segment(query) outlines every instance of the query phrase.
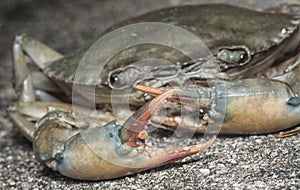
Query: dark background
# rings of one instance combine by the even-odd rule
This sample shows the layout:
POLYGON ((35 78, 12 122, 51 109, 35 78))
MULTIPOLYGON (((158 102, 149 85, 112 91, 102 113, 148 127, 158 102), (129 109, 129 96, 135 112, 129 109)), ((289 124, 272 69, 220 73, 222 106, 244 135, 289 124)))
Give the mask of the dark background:
MULTIPOLYGON (((226 0, 187 1, 179 0, 151 1, 147 0, 133 1, 126 0, 108 1, 93 1, 67 0, 63 1, 37 0, 12 0, 8 1, 0 1, 0 99, 0 172, 0 189, 54 189, 61 188, 96 189, 101 188, 118 189, 122 188, 129 189, 159 189, 170 188, 177 189, 181 188, 190 189, 202 188, 211 189, 219 188, 232 189, 282 189, 299 188, 300 180, 300 140, 297 136, 284 139, 275 139, 273 135, 253 136, 219 137, 215 145, 201 154, 185 159, 181 162, 165 166, 149 171, 115 180, 95 182, 74 181, 50 170, 36 161, 33 154, 31 144, 14 129, 5 112, 5 108, 13 102, 16 97, 11 84, 12 77, 11 62, 11 50, 14 38, 18 34, 25 33, 35 37, 51 47, 65 54, 76 51, 99 36, 105 28, 124 19, 149 11, 164 7, 185 4, 196 4, 210 2, 226 2, 226 0)), ((260 9, 272 6, 284 1, 268 0, 262 1, 248 0, 244 1, 234 0, 227 0, 230 4, 260 9)), ((200 134, 188 142, 192 144, 199 143, 200 134)), ((299 0, 284 0, 288 2, 300 2, 299 0)))

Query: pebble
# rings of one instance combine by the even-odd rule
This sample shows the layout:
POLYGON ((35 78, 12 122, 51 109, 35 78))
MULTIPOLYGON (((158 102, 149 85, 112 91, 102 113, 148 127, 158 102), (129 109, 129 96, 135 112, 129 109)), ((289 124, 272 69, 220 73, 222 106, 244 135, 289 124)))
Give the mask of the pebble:
POLYGON ((210 170, 208 169, 199 169, 200 173, 201 173, 205 176, 209 175, 210 174, 210 170))

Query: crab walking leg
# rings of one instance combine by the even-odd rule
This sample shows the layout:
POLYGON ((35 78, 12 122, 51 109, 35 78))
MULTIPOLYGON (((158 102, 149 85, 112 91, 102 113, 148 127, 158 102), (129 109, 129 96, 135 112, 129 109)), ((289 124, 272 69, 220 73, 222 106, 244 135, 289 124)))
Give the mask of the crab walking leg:
POLYGON ((215 136, 202 145, 194 145, 186 147, 170 148, 162 148, 150 147, 145 144, 145 138, 147 137, 146 126, 151 116, 157 113, 167 99, 179 90, 171 90, 155 98, 149 103, 145 105, 129 118, 124 125, 119 125, 113 121, 108 123, 103 126, 98 125, 96 120, 67 112, 56 111, 50 112, 37 122, 37 129, 34 133, 33 142, 34 150, 37 160, 45 164, 54 170, 59 172, 64 175, 72 178, 86 180, 101 180, 115 178, 128 175, 156 167, 197 153, 211 146, 214 142, 216 138, 215 136))
POLYGON ((8 113, 15 125, 19 130, 28 140, 32 141, 33 135, 35 128, 34 123, 31 121, 36 121, 46 114, 49 107, 54 107, 57 109, 67 110, 67 111, 71 110, 72 106, 66 104, 60 103, 62 104, 52 103, 53 102, 60 102, 61 101, 44 91, 34 88, 37 86, 39 87, 44 86, 45 89, 52 91, 59 92, 55 85, 49 79, 44 76, 38 71, 30 72, 26 62, 26 58, 30 58, 29 59, 42 67, 42 65, 62 57, 62 55, 43 44, 36 39, 25 36, 17 36, 14 43, 13 48, 13 64, 14 76, 15 80, 14 83, 14 87, 17 93, 19 98, 18 102, 8 108, 8 113), (36 102, 36 97, 48 100, 48 101, 53 101, 51 102, 36 102))
POLYGON ((63 56, 59 53, 52 49, 35 39, 24 35, 16 37, 13 48, 13 64, 15 83, 15 89, 19 96, 19 101, 27 102, 36 100, 36 94, 39 98, 54 101, 60 101, 46 92, 49 91, 61 92, 57 86, 50 79, 45 76, 39 71, 29 71, 26 61, 25 62, 26 58, 35 63, 42 70, 46 65, 52 61, 62 58, 63 56))
MULTIPOLYGON (((187 104, 197 98, 197 104, 190 104, 190 106, 197 106, 207 112, 199 121, 205 120, 208 121, 207 123, 195 122, 189 118, 187 119, 183 116, 175 116, 170 115, 165 121, 166 124, 171 123, 171 125, 176 126, 180 125, 188 129, 196 130, 202 133, 208 131, 209 124, 221 119, 225 120, 221 124, 220 134, 265 134, 277 132, 293 127, 300 123, 300 99, 285 82, 269 79, 242 79, 244 80, 228 81, 224 81, 215 84, 214 88, 200 87, 190 87, 192 89, 197 89, 201 95, 201 91, 210 91, 210 93, 205 93, 207 97, 191 97, 188 100, 189 92, 185 90, 179 94, 179 100, 187 104), (186 98, 181 99, 181 95, 186 98)), ((159 94, 163 92, 158 92, 162 89, 153 88, 149 87, 138 86, 135 88, 151 94, 159 94)), ((297 130, 291 134, 298 134, 297 130)), ((182 87, 187 89, 188 87, 182 87)))
POLYGON ((63 55, 47 46, 38 40, 34 38, 25 35, 21 35, 16 37, 15 44, 17 44, 21 45, 21 49, 25 52, 26 52, 26 55, 30 57, 30 59, 42 69, 46 67, 49 63, 59 59, 63 58, 63 55))
POLYGON ((296 128, 285 132, 281 132, 277 135, 275 136, 278 138, 283 138, 293 136, 299 134, 300 134, 300 127, 298 127, 296 128))
POLYGON ((111 112, 100 110, 91 110, 91 109, 73 105, 64 103, 56 102, 46 102, 36 101, 34 102, 18 102, 8 108, 8 114, 14 124, 18 129, 29 141, 33 142, 33 134, 35 130, 35 123, 46 115, 48 112, 59 111, 70 113, 77 112, 73 114, 79 115, 82 117, 90 118, 92 120, 97 120, 98 125, 103 125, 115 119, 111 112))
POLYGON ((14 124, 18 129, 24 137, 25 137, 30 141, 32 142, 33 138, 34 130, 35 132, 35 127, 34 123, 31 122, 26 119, 25 117, 18 113, 9 109, 8 112, 8 114, 10 118, 14 124))
POLYGON ((35 97, 32 82, 31 76, 29 74, 29 70, 26 64, 25 59, 24 53, 22 50, 21 43, 20 45, 19 41, 17 37, 13 47, 13 64, 15 83, 15 89, 18 94, 19 98, 19 101, 29 102, 30 101, 35 101, 35 97))

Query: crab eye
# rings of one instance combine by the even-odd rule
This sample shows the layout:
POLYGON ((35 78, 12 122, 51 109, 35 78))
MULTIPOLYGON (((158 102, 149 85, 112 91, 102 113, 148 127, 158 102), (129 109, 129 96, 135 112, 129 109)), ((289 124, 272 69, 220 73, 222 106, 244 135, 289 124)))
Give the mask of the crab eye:
POLYGON ((115 84, 118 80, 119 82, 118 74, 115 73, 111 75, 110 78, 110 83, 113 84, 115 84))
POLYGON ((241 64, 242 64, 248 59, 247 54, 243 51, 241 51, 238 57, 239 57, 238 63, 241 64))
POLYGON ((109 86, 114 89, 124 89, 128 87, 133 85, 140 77, 142 73, 137 69, 133 67, 129 67, 131 68, 126 68, 125 70, 121 69, 112 71, 109 76, 109 86))
POLYGON ((112 88, 120 89, 121 88, 126 86, 126 82, 125 84, 124 81, 123 82, 119 75, 121 74, 119 73, 112 73, 110 77, 109 83, 112 88))
POLYGON ((217 54, 217 59, 226 64, 228 66, 226 67, 242 66, 249 62, 251 57, 250 58, 250 53, 249 49, 243 46, 235 46, 237 47, 225 48, 220 49, 218 53, 217 54))

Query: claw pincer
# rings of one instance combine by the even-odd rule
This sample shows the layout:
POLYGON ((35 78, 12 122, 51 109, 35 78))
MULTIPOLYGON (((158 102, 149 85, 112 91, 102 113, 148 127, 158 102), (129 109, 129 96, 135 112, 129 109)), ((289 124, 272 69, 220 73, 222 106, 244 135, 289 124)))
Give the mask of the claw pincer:
MULTIPOLYGON (((199 125, 195 125, 195 122, 191 122, 184 116, 167 116, 167 120, 163 121, 158 117, 151 118, 160 121, 167 125, 175 127, 179 125, 188 129, 192 129, 202 133, 210 131, 209 127, 209 123, 213 123, 219 121, 220 126, 215 133, 219 131, 222 134, 266 134, 278 132, 295 126, 300 123, 300 100, 297 94, 289 87, 287 83, 276 80, 268 79, 242 79, 244 80, 226 81, 219 81, 213 88, 189 86, 183 87, 184 91, 180 93, 179 97, 173 97, 169 100, 178 102, 192 106, 196 105, 208 113, 204 116, 200 114, 199 121, 208 120, 208 122, 199 122, 199 125), (191 95, 193 91, 195 96, 191 95)), ((159 95, 169 88, 156 88, 138 85, 135 88, 155 96, 159 95)), ((299 128, 286 135, 289 136, 294 135, 299 133, 299 128)), ((281 135, 277 137, 282 137, 285 135, 281 135)))
POLYGON ((188 156, 199 152, 212 145, 215 140, 215 137, 210 140, 202 146, 197 145, 178 148, 162 148, 150 147, 145 144, 145 140, 147 133, 145 130, 147 123, 152 114, 155 114, 161 107, 166 99, 179 91, 177 90, 170 90, 157 97, 142 107, 126 121, 124 125, 118 125, 114 120, 103 126, 97 126, 97 121, 85 118, 69 112, 56 111, 47 113, 37 124, 37 128, 33 137, 34 150, 37 160, 44 163, 54 170, 59 172, 64 175, 72 178, 86 180, 99 180, 115 178, 128 175, 159 166, 188 156))

